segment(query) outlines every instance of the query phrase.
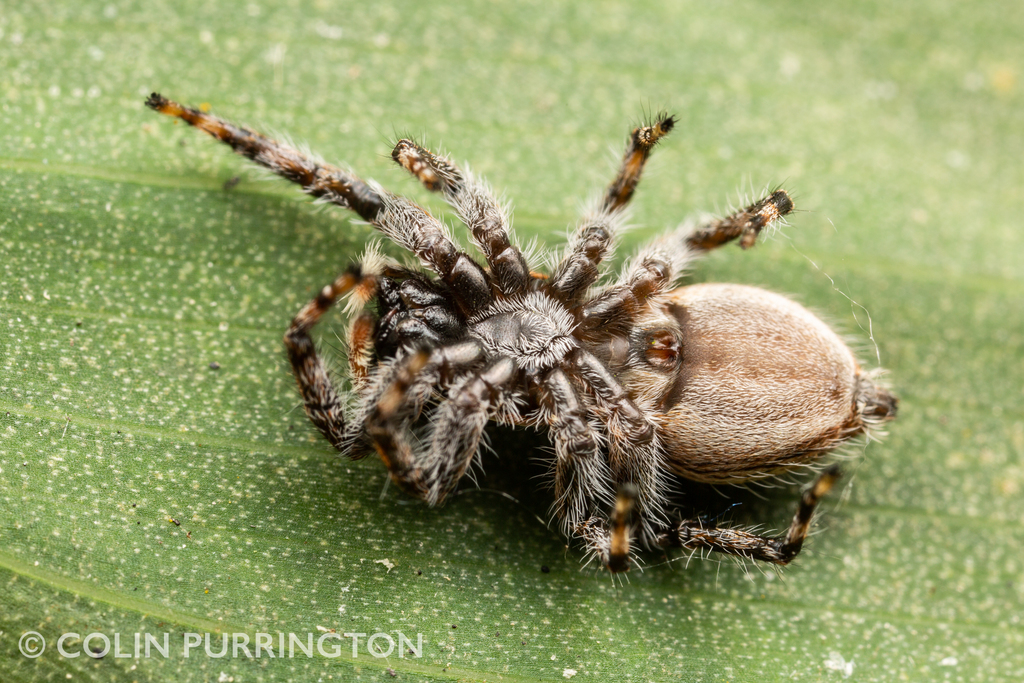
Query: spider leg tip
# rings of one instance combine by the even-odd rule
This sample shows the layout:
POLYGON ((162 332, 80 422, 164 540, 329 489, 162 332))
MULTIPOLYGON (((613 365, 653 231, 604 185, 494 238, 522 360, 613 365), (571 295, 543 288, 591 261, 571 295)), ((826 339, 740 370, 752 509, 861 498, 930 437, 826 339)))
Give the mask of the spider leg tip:
POLYGON ((770 199, 780 215, 784 215, 790 212, 795 208, 791 197, 787 190, 779 189, 772 193, 770 199))
POLYGON ((155 110, 159 110, 168 104, 168 99, 156 92, 152 92, 146 100, 145 105, 150 108, 155 110))

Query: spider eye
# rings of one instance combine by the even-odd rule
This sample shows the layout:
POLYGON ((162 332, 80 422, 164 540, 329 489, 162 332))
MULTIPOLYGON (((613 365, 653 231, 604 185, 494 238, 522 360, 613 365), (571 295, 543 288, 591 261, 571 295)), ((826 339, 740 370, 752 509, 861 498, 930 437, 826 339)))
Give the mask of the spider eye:
POLYGON ((647 333, 644 353, 646 361, 656 368, 663 370, 672 370, 676 368, 681 358, 681 344, 677 336, 671 330, 663 329, 647 333))

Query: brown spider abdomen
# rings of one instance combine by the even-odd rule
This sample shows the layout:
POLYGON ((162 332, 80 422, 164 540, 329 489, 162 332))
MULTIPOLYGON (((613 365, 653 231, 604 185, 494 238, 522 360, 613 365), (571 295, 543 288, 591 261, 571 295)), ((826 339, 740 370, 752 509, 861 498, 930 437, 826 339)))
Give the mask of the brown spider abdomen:
POLYGON ((668 298, 669 310, 680 323, 683 342, 683 358, 676 381, 669 392, 666 412, 655 415, 669 467, 684 477, 707 482, 736 482, 771 474, 815 458, 849 438, 864 431, 868 422, 880 422, 895 415, 895 399, 865 376, 846 344, 824 323, 800 305, 784 297, 758 288, 731 284, 701 284, 675 290, 668 298))

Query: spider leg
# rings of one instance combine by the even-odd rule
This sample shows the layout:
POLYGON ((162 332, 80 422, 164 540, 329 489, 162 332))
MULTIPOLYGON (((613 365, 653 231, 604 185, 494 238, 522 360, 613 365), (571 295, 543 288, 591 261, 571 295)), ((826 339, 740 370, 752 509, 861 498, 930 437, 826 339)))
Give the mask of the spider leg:
POLYGON ((377 369, 359 388, 361 397, 345 428, 345 438, 348 443, 363 440, 376 447, 369 434, 367 425, 374 421, 383 427, 403 430, 420 416, 424 406, 431 397, 444 390, 458 377, 476 369, 485 359, 484 351, 477 342, 470 340, 449 345, 436 347, 431 350, 425 346, 409 349, 399 349, 394 357, 379 364, 377 369), (425 354, 426 362, 419 359, 425 354))
POLYGON ((611 535, 607 527, 607 521, 599 516, 591 516, 576 524, 573 529, 573 535, 581 539, 590 556, 599 560, 605 568, 611 568, 611 535))
POLYGON ((452 287, 463 313, 469 316, 481 310, 491 303, 490 282, 482 268, 454 244, 443 225, 424 210, 408 200, 371 186, 353 174, 315 160, 293 148, 223 119, 183 105, 154 93, 146 101, 147 106, 161 113, 181 119, 227 144, 240 154, 301 186, 306 193, 352 210, 397 243, 410 250, 452 287))
POLYGON ((393 241, 411 251, 428 267, 432 269, 449 287, 451 293, 463 315, 469 317, 481 312, 492 303, 491 281, 481 266, 467 254, 457 248, 444 224, 425 210, 409 200, 395 195, 387 194, 384 198, 384 207, 373 224, 393 241))
POLYGON ((446 158, 435 155, 411 140, 403 139, 398 141, 392 153, 393 159, 418 179, 429 191, 440 192, 470 230, 474 241, 485 256, 498 291, 507 298, 525 293, 529 279, 529 267, 519 248, 510 239, 511 230, 507 216, 488 186, 483 180, 470 173, 465 173, 446 158))
POLYGON ((555 447, 554 479, 555 499, 552 509, 567 536, 572 535, 577 527, 599 510, 610 505, 612 500, 610 487, 611 475, 606 462, 600 453, 601 439, 588 419, 586 408, 565 372, 556 366, 537 382, 537 395, 542 411, 542 419, 548 426, 549 436, 555 447))
POLYGON ((413 450, 408 438, 409 409, 402 410, 410 401, 410 390, 416 382, 417 376, 429 362, 430 353, 424 349, 403 356, 393 367, 393 373, 388 373, 387 382, 366 416, 362 426, 388 470, 392 480, 408 493, 423 499, 428 494, 422 470, 414 461, 413 450))
POLYGON ((365 386, 369 378, 373 355, 374 330, 377 319, 375 315, 369 311, 362 311, 352 322, 348 330, 347 339, 347 351, 349 367, 354 386, 358 390, 365 386))
POLYGON ((658 538, 658 543, 663 546, 674 546, 692 549, 700 548, 785 566, 798 555, 806 538, 815 509, 822 498, 829 492, 841 475, 840 467, 832 466, 821 473, 811 486, 803 492, 797 511, 786 534, 775 538, 765 537, 737 529, 707 527, 699 520, 683 520, 668 527, 658 538))
POLYGON ((645 164, 655 144, 672 130, 676 122, 674 117, 661 112, 653 123, 636 128, 631 133, 619 172, 608 188, 602 205, 605 210, 611 211, 620 209, 626 205, 632 197, 639 182, 645 164))
POLYGON ((668 290, 686 262, 688 254, 683 250, 665 250, 657 242, 641 251, 624 270, 618 282, 585 303, 582 308, 579 332, 584 337, 594 333, 606 334, 610 329, 620 333, 628 332, 640 313, 647 307, 650 299, 668 290))
POLYGON ((631 489, 640 523, 641 542, 646 545, 653 539, 654 529, 665 516, 658 502, 666 498, 668 484, 663 471, 655 424, 637 406, 603 363, 584 349, 577 349, 568 356, 567 371, 581 381, 597 400, 597 408, 607 426, 609 438, 609 462, 614 481, 631 489))
POLYGON ((339 168, 317 161, 289 146, 215 116, 170 100, 157 93, 152 93, 145 104, 156 111, 182 120, 232 147, 236 152, 281 176, 300 185, 306 193, 352 210, 365 220, 373 222, 383 205, 380 193, 356 176, 339 168))
POLYGON ((695 229, 684 227, 659 237, 643 247, 624 270, 617 283, 586 303, 583 308, 581 330, 583 334, 618 324, 630 324, 646 306, 649 299, 670 289, 687 264, 702 252, 722 245, 733 239, 740 238, 740 244, 745 248, 752 245, 763 228, 792 211, 793 205, 786 191, 778 190, 758 202, 725 218, 712 221, 695 229))
POLYGON ((429 450, 421 456, 428 486, 427 502, 432 505, 440 504, 456 486, 476 456, 485 426, 499 409, 511 390, 518 371, 516 363, 509 357, 498 357, 478 372, 455 384, 449 392, 449 398, 441 403, 434 416, 435 428, 429 450))
POLYGON ((361 421, 379 420, 384 419, 397 426, 410 419, 417 419, 430 397, 448 389, 455 381, 476 370, 485 362, 486 356, 484 349, 474 339, 431 349, 427 348, 415 349, 410 352, 400 352, 397 359, 382 366, 382 370, 375 375, 375 380, 367 389, 366 411, 356 417, 361 421))
POLYGON ((371 406, 362 418, 365 430, 388 469, 394 482, 405 490, 433 505, 441 502, 462 476, 476 454, 483 427, 497 409, 505 393, 510 390, 516 374, 515 363, 508 358, 499 358, 485 365, 485 353, 477 342, 470 340, 428 351, 424 350, 405 355, 384 373, 377 391, 370 399, 371 406), (449 398, 441 403, 432 418, 435 423, 434 434, 428 450, 418 452, 410 445, 409 426, 418 419, 427 400, 437 388, 443 389, 450 387, 449 398))
POLYGON ((630 516, 637 496, 636 487, 628 483, 621 486, 619 494, 614 500, 610 532, 605 521, 594 513, 612 504, 610 485, 613 475, 599 452, 599 438, 587 419, 585 409, 565 372, 556 367, 542 381, 539 393, 541 404, 545 411, 550 436, 556 447, 554 512, 559 518, 565 535, 581 538, 588 552, 614 573, 628 571, 630 548, 630 516))
POLYGON ((326 368, 317 353, 310 332, 323 315, 340 297, 362 288, 371 290, 375 287, 376 275, 362 272, 359 266, 353 266, 326 287, 296 315, 285 335, 284 342, 308 417, 334 447, 343 452, 347 450, 348 442, 345 438, 345 421, 342 401, 332 383, 326 368))
POLYGON ((583 540, 590 554, 599 559, 610 572, 617 573, 628 571, 631 548, 631 520, 635 498, 635 488, 627 484, 620 487, 610 519, 607 523, 599 517, 590 517, 577 524, 572 531, 583 540))
POLYGON ((636 495, 635 487, 627 484, 620 487, 611 519, 610 547, 608 567, 610 571, 615 572, 627 571, 629 567, 630 539, 630 519, 634 506, 636 495))
POLYGON ((599 264, 612 253, 615 236, 621 230, 622 210, 632 198, 647 160, 656 143, 671 131, 675 123, 674 117, 659 113, 654 123, 634 129, 630 136, 618 173, 606 191, 598 207, 583 218, 570 238, 565 255, 555 269, 547 284, 548 292, 570 307, 577 305, 586 291, 599 278, 599 264))
POLYGON ((620 232, 624 216, 621 212, 604 210, 603 208, 588 214, 581 219, 569 240, 564 257, 555 268, 546 285, 549 294, 570 308, 575 307, 586 292, 597 280, 600 274, 599 264, 612 253, 616 235, 620 232))
POLYGON ((794 208, 791 198, 785 190, 779 189, 758 201, 726 217, 712 220, 692 230, 685 238, 687 246, 694 250, 705 251, 718 247, 734 239, 739 238, 741 247, 746 249, 754 245, 759 234, 763 228, 791 212, 794 208))

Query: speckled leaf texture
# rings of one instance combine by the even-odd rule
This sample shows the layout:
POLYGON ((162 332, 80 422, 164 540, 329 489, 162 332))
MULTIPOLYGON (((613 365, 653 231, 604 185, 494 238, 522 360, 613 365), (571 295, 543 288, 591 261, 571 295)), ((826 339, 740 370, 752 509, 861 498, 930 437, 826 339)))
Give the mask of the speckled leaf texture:
MULTIPOLYGON (((0 1, 0 681, 1024 681, 1024 40, 1024 16, 1017 2, 587 2, 270 2, 0 1), (793 295, 846 333, 867 365, 882 364, 902 400, 900 417, 881 442, 851 448, 842 490, 829 498, 805 553, 782 574, 727 562, 649 552, 622 584, 592 566, 547 526, 542 440, 495 432, 479 481, 435 511, 397 492, 378 459, 340 460, 305 421, 279 340, 292 314, 363 250, 373 231, 340 210, 319 208, 284 182, 268 180, 226 149, 142 106, 153 90, 293 139, 439 211, 444 208, 389 161, 390 142, 409 133, 466 161, 516 204, 516 232, 555 249, 584 201, 606 183, 628 130, 652 108, 675 112, 680 123, 651 159, 619 258, 642 240, 701 211, 721 211, 767 186, 784 185, 800 209, 784 229, 747 252, 727 247, 694 267, 691 280, 746 282, 793 295), (272 633, 319 635, 331 632, 423 636, 423 655, 376 658, 344 639, 340 657, 210 657, 200 648, 183 657, 184 633, 236 634, 272 633), (122 656, 62 658, 55 641, 63 633, 120 635, 122 656), (169 634, 170 655, 133 656, 135 634, 169 634), (39 631, 48 647, 38 659, 19 654, 19 638, 39 631)), ((800 489, 796 483, 768 489, 691 492, 720 522, 785 527, 800 489)), ((337 313, 321 327, 323 347, 339 362, 344 319, 337 313)))

